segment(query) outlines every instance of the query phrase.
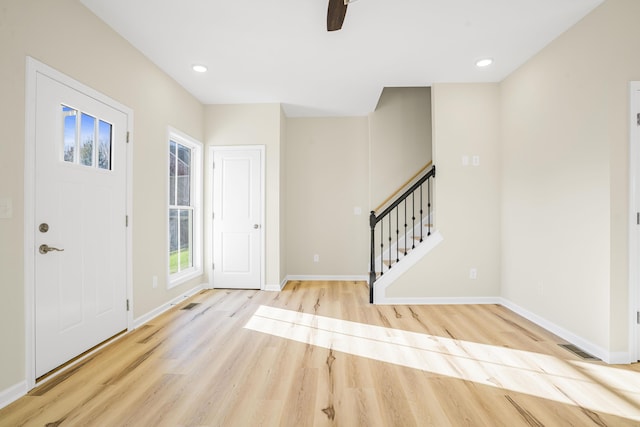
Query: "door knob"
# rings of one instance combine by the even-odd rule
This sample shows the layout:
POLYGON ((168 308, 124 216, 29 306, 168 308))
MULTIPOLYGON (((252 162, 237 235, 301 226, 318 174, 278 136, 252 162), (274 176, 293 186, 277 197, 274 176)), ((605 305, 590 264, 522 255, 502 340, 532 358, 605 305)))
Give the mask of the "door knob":
POLYGON ((255 229, 259 229, 260 228, 259 224, 254 224, 253 228, 255 229))
POLYGON ((39 252, 42 254, 46 254, 51 251, 64 251, 64 249, 54 248, 56 247, 51 247, 45 244, 41 244, 39 248, 39 252))

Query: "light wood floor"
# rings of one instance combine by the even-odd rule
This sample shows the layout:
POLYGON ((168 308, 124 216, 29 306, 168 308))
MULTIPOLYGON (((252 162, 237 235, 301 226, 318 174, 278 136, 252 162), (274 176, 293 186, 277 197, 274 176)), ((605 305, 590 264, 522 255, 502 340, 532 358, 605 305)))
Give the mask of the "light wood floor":
POLYGON ((502 307, 494 305, 446 306, 376 306, 368 304, 368 291, 365 282, 290 282, 283 292, 207 290, 134 331, 0 411, 0 425, 5 426, 262 426, 625 426, 640 425, 640 369, 636 366, 609 366, 596 362, 586 362, 557 345, 563 341, 502 307), (190 309, 183 309, 190 303, 198 303, 190 309))

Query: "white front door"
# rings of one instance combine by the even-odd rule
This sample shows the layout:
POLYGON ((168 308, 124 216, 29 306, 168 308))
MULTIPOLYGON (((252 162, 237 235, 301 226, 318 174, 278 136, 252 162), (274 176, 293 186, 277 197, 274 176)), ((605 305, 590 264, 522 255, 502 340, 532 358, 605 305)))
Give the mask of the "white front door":
POLYGON ((263 227, 262 226, 263 209, 262 186, 263 173, 262 160, 263 150, 259 148, 245 148, 213 147, 213 287, 221 288, 261 289, 261 284, 263 227))
POLYGON ((126 148, 127 114, 38 72, 36 80, 35 147, 35 226, 34 232, 35 254, 35 374, 39 377, 116 334, 127 329, 127 282, 126 191, 127 169, 126 148))

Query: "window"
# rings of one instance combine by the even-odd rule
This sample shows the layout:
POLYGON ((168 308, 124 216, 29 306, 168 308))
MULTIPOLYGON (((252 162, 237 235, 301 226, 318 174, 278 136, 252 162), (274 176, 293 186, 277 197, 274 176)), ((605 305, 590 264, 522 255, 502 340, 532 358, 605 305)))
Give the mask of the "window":
POLYGON ((202 274, 202 220, 200 200, 202 191, 202 178, 201 174, 202 154, 202 144, 175 130, 169 129, 169 146, 168 167, 169 177, 168 183, 169 191, 168 227, 169 231, 169 267, 169 288, 177 285, 202 274))
POLYGON ((67 162, 111 171, 112 128, 112 125, 102 120, 96 118, 88 114, 65 105, 61 105, 63 121, 63 160, 67 162))

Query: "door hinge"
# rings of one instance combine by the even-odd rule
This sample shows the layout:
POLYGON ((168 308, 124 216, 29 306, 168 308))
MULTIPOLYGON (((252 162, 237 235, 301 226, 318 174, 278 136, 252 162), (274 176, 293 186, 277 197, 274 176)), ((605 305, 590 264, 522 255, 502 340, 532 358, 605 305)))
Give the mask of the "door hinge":
POLYGON ((127 131, 126 136, 126 143, 129 143, 130 141, 130 133, 131 132, 127 131))
POLYGON ((640 324, 640 311, 637 311, 637 324, 640 324))
POLYGON ((212 162, 212 169, 216 168, 215 167, 215 162, 212 162))
POLYGON ((130 306, 129 299, 127 299, 126 302, 126 311, 130 311, 130 306))
POLYGON ((216 218, 215 217, 215 213, 212 212, 212 219, 216 218))
POLYGON ((214 270, 215 266, 214 262, 213 264, 212 262, 212 270, 214 270))
POLYGON ((640 212, 637 212, 636 218, 637 222, 637 225, 640 225, 640 212))
POLYGON ((126 215, 125 218, 125 226, 128 227, 129 223, 128 219, 128 215, 126 215))
POLYGON ((637 113, 637 125, 640 126, 640 113, 637 113))

